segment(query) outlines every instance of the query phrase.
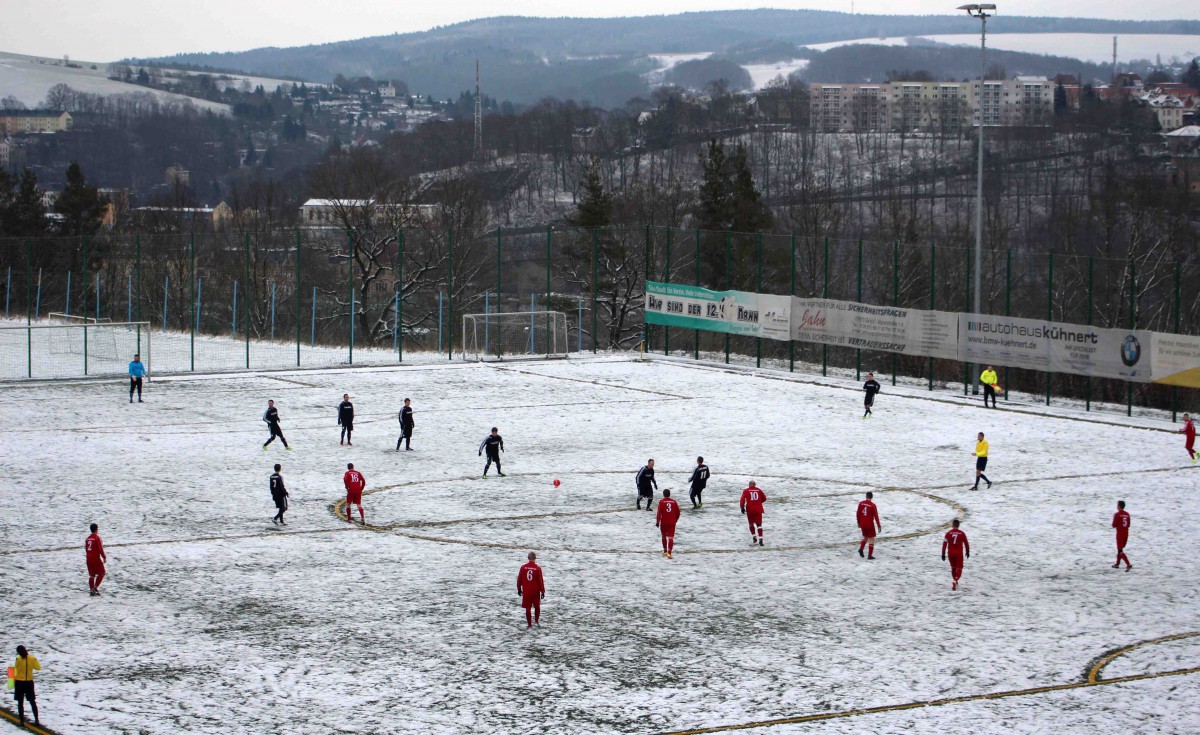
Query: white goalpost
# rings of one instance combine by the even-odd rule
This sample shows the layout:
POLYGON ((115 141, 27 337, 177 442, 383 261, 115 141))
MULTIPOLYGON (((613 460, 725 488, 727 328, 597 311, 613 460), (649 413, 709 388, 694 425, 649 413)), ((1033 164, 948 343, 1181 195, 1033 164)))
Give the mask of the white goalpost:
POLYGON ((0 325, 0 379, 39 378, 63 378, 102 375, 124 374, 134 355, 139 353, 148 370, 152 367, 152 342, 149 322, 115 322, 51 313, 51 320, 65 322, 56 324, 0 325))
POLYGON ((566 313, 558 311, 527 311, 463 315, 463 357, 468 360, 496 360, 540 357, 549 358, 565 358, 570 350, 566 313))

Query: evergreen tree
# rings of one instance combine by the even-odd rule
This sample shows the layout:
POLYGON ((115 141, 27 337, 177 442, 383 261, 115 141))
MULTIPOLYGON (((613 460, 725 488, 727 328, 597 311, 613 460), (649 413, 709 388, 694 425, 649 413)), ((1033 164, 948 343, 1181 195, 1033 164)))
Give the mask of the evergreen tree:
POLYGON ((1065 88, 1060 82, 1056 86, 1054 92, 1053 107, 1055 115, 1060 115, 1066 113, 1068 109, 1068 99, 1065 88))
POLYGON ((733 193, 728 168, 728 162, 723 143, 714 139, 707 146, 701 160, 702 178, 697 205, 696 224, 701 230, 724 230, 731 227, 733 219, 733 193))
POLYGON ((100 227, 106 204, 96 188, 87 185, 79 163, 72 161, 66 173, 66 184, 55 202, 54 211, 63 217, 62 224, 62 233, 69 235, 89 235, 95 233, 100 227))
POLYGON ((1193 89, 1200 90, 1200 58, 1193 58, 1182 74, 1181 81, 1193 89))
POLYGON ((26 167, 20 175, 15 195, 11 198, 3 213, 3 223, 0 227, 6 235, 20 237, 41 235, 46 232, 48 225, 45 206, 42 201, 42 191, 38 186, 36 174, 26 167))
POLYGON ((731 187, 733 204, 733 214, 730 226, 734 231, 748 233, 760 232, 769 228, 773 222, 770 210, 762 203, 760 194, 757 190, 744 145, 739 144, 733 156, 729 159, 732 183, 731 187))
POLYGON ((573 215, 568 217, 568 221, 572 226, 589 229, 607 227, 612 222, 613 203, 611 194, 605 190, 601 179, 598 160, 594 158, 582 183, 583 189, 582 195, 578 202, 576 211, 573 215))

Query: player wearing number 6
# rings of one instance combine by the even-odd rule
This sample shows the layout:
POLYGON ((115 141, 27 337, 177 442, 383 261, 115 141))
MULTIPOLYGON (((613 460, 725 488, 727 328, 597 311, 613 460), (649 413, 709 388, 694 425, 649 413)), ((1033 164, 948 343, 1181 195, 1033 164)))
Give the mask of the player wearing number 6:
POLYGON ((517 579, 517 593, 521 596, 527 623, 527 630, 535 625, 540 628, 540 601, 545 597, 545 589, 542 572, 536 561, 536 555, 533 551, 528 553, 528 562, 520 568, 517 579))

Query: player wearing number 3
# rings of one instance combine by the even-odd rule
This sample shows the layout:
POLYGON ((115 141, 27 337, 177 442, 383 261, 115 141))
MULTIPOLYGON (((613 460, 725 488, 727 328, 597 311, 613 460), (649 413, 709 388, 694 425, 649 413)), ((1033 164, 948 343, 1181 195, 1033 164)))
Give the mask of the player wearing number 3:
POLYGON ((545 595, 545 588, 541 569, 536 562, 536 555, 533 551, 528 553, 528 562, 520 568, 517 579, 517 593, 521 596, 527 623, 527 630, 535 625, 540 628, 540 601, 545 595))

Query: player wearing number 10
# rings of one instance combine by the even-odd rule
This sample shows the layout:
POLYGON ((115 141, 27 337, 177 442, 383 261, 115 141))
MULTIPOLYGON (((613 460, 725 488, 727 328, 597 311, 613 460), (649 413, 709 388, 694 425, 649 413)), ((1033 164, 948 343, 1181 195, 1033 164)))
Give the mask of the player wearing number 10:
POLYGON ((741 496, 740 503, 741 512, 747 516, 751 537, 751 544, 763 546, 763 530, 762 526, 763 504, 766 499, 765 493, 757 487, 755 481, 751 480, 741 496), (757 528, 757 539, 755 534, 757 528))
POLYGON ((521 596, 527 623, 527 630, 535 625, 540 628, 540 601, 545 595, 545 588, 541 569, 536 562, 536 555, 533 551, 528 553, 528 562, 520 568, 517 579, 517 593, 521 596))

